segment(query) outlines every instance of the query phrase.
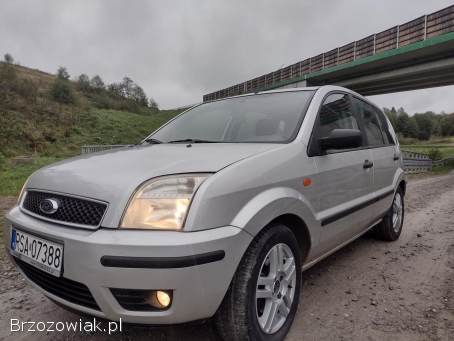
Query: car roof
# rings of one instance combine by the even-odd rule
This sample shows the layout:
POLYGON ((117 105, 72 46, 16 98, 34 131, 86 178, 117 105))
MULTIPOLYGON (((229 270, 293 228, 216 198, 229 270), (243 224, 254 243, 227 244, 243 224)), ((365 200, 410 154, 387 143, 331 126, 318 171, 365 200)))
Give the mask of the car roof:
POLYGON ((321 86, 300 87, 294 88, 283 88, 268 90, 249 93, 221 98, 214 100, 209 101, 200 103, 198 105, 205 103, 215 102, 228 99, 244 97, 265 94, 280 93, 287 92, 310 91, 317 91, 321 90, 330 91, 342 91, 350 93, 362 98, 364 98, 363 96, 349 89, 340 86, 332 85, 325 85, 321 86))

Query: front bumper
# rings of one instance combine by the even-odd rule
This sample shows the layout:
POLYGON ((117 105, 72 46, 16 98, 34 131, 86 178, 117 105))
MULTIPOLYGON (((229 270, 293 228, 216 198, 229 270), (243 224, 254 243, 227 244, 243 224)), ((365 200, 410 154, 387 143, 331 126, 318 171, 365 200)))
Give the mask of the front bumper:
POLYGON ((9 254, 12 227, 46 238, 64 243, 63 270, 62 277, 84 284, 88 288, 100 309, 98 310, 75 304, 38 287, 50 298, 72 309, 100 317, 133 323, 154 324, 173 324, 208 318, 214 315, 224 296, 239 263, 252 238, 249 234, 236 227, 228 226, 195 232, 155 231, 109 229, 87 230, 71 228, 43 221, 25 214, 16 207, 7 214, 4 229, 6 249, 9 254), (133 311, 122 308, 111 292, 110 288, 131 289, 173 289, 173 300, 169 309, 162 311, 133 311), (204 255, 201 260, 194 260, 194 255, 204 255), (139 260, 138 266, 134 260, 139 260))

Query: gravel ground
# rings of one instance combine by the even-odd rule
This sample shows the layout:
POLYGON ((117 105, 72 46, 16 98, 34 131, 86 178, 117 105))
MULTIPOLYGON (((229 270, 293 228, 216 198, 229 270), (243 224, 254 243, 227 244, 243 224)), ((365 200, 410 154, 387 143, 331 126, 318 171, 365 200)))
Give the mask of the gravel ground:
MULTIPOLYGON (((407 207, 403 234, 399 240, 393 243, 380 242, 365 236, 354 242, 315 266, 304 274, 305 280, 299 310, 287 339, 288 341, 301 340, 453 340, 454 330, 454 173, 443 176, 411 180, 408 186, 406 200, 407 207)), ((123 333, 110 337, 102 333, 78 332, 38 332, 30 333, 10 331, 10 319, 19 319, 23 321, 79 321, 79 317, 56 306, 23 280, 7 260, 4 252, 0 249, 0 339, 61 340, 105 340, 109 339, 160 340, 217 340, 210 323, 199 325, 159 328, 123 326, 123 333)), ((14 204, 14 198, 0 198, 0 221, 2 212, 14 204)))

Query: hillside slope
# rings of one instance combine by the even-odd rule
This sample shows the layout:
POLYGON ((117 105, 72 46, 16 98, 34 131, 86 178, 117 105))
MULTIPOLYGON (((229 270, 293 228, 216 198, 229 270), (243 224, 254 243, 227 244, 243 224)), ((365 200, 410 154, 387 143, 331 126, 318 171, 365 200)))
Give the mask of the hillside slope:
POLYGON ((76 99, 75 103, 69 104, 63 104, 56 101, 50 95, 50 90, 56 78, 54 75, 20 66, 0 63, 0 153, 7 157, 33 154, 38 155, 64 157, 79 153, 81 144, 126 144, 135 143, 162 124, 180 112, 172 110, 153 112, 146 108, 138 108, 137 112, 112 109, 117 107, 121 108, 125 100, 112 97, 106 90, 99 93, 89 93, 81 91, 75 82, 69 82, 76 99))

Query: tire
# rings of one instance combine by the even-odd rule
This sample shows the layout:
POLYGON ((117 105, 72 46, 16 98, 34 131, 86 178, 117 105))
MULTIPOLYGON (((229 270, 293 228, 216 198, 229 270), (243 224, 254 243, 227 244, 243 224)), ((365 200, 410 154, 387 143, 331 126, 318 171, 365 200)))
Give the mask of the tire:
POLYGON ((388 211, 380 224, 375 227, 374 231, 377 238, 382 240, 389 241, 394 241, 398 239, 401 233, 404 220, 405 206, 404 201, 404 197, 402 189, 399 186, 394 196, 392 205, 388 211), (398 202, 400 197, 400 208, 398 202))
POLYGON ((226 341, 257 341, 274 341, 283 340, 290 328, 297 310, 301 285, 301 252, 297 241, 292 231, 284 225, 276 224, 268 227, 258 234, 251 243, 244 255, 233 278, 229 288, 215 316, 215 324, 219 335, 226 341), (260 285, 261 291, 257 291, 259 276, 263 284, 266 280, 267 285, 260 285), (262 298, 256 298, 256 294, 272 295, 272 297, 262 298), (276 319, 266 319, 267 316, 276 316, 276 319), (277 315, 272 315, 270 311, 278 311, 277 315), (281 269, 272 265, 281 264, 281 269), (291 280, 287 283, 285 276, 291 280), (281 258, 281 262, 275 260, 281 258), (290 252, 293 256, 293 262, 291 257, 290 252), (270 321, 275 323, 265 323, 270 321))

